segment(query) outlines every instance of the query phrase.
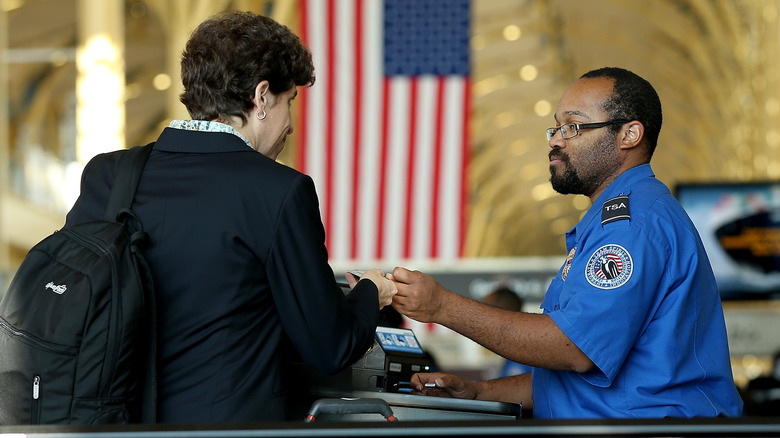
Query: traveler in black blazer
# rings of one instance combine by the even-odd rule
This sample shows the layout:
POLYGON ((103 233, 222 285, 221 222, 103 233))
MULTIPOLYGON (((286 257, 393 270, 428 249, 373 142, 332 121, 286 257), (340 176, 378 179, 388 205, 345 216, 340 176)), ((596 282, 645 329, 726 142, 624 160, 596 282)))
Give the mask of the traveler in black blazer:
MULTIPOLYGON (((345 296, 336 282, 328 261, 316 192, 311 178, 275 161, 293 127, 289 107, 298 87, 315 82, 310 54, 294 34, 271 19, 251 13, 230 12, 203 22, 192 34, 182 57, 182 76, 185 88, 181 98, 194 120, 174 121, 159 137, 144 170, 133 206, 152 242, 144 253, 153 274, 158 304, 158 421, 182 423, 276 421, 285 419, 284 349, 292 347, 306 363, 330 374, 352 364, 371 346, 381 307, 389 304, 397 288, 378 270, 367 271, 358 282, 351 277, 352 290, 345 296)), ((81 195, 67 216, 66 227, 102 217, 116 163, 123 150, 95 156, 83 170, 81 195)))

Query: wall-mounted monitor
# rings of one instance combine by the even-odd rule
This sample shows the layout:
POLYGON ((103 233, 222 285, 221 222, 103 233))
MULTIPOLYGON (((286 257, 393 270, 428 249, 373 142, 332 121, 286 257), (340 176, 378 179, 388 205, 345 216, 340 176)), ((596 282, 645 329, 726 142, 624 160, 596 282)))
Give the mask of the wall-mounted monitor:
POLYGON ((711 262, 722 299, 757 299, 780 298, 780 182, 678 184, 674 193, 699 231, 711 262))

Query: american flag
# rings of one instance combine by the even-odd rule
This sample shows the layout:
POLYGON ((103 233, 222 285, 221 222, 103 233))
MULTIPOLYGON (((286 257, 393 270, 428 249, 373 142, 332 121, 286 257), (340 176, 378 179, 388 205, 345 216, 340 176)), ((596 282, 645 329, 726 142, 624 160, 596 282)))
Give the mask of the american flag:
POLYGON ((297 126, 297 168, 315 179, 330 258, 335 261, 416 259, 421 260, 452 260, 462 257, 466 222, 466 167, 468 163, 469 75, 469 0, 300 0, 301 36, 313 55, 317 78, 314 87, 303 89, 299 98, 301 118, 297 126))

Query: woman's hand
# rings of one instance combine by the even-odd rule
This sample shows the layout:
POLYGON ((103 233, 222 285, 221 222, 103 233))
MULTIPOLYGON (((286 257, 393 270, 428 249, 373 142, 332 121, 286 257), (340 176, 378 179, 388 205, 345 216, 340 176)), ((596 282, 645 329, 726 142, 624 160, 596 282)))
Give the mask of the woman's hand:
POLYGON ((374 282, 378 290, 379 307, 380 309, 392 303, 393 296, 397 293, 398 290, 395 283, 385 277, 385 273, 381 270, 377 269, 374 269, 363 272, 359 278, 352 272, 347 272, 346 277, 350 287, 354 287, 360 279, 368 279, 374 282))

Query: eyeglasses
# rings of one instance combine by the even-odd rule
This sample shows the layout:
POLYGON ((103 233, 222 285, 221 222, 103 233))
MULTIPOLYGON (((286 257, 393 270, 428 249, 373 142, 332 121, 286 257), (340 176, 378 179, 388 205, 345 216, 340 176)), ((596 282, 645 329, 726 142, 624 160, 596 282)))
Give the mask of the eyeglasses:
POLYGON ((572 123, 564 124, 558 127, 546 128, 547 141, 552 139, 556 132, 560 130, 563 139, 567 139, 572 138, 578 135, 581 129, 593 129, 612 125, 628 123, 630 120, 619 119, 617 120, 593 123, 582 123, 584 124, 572 123))

